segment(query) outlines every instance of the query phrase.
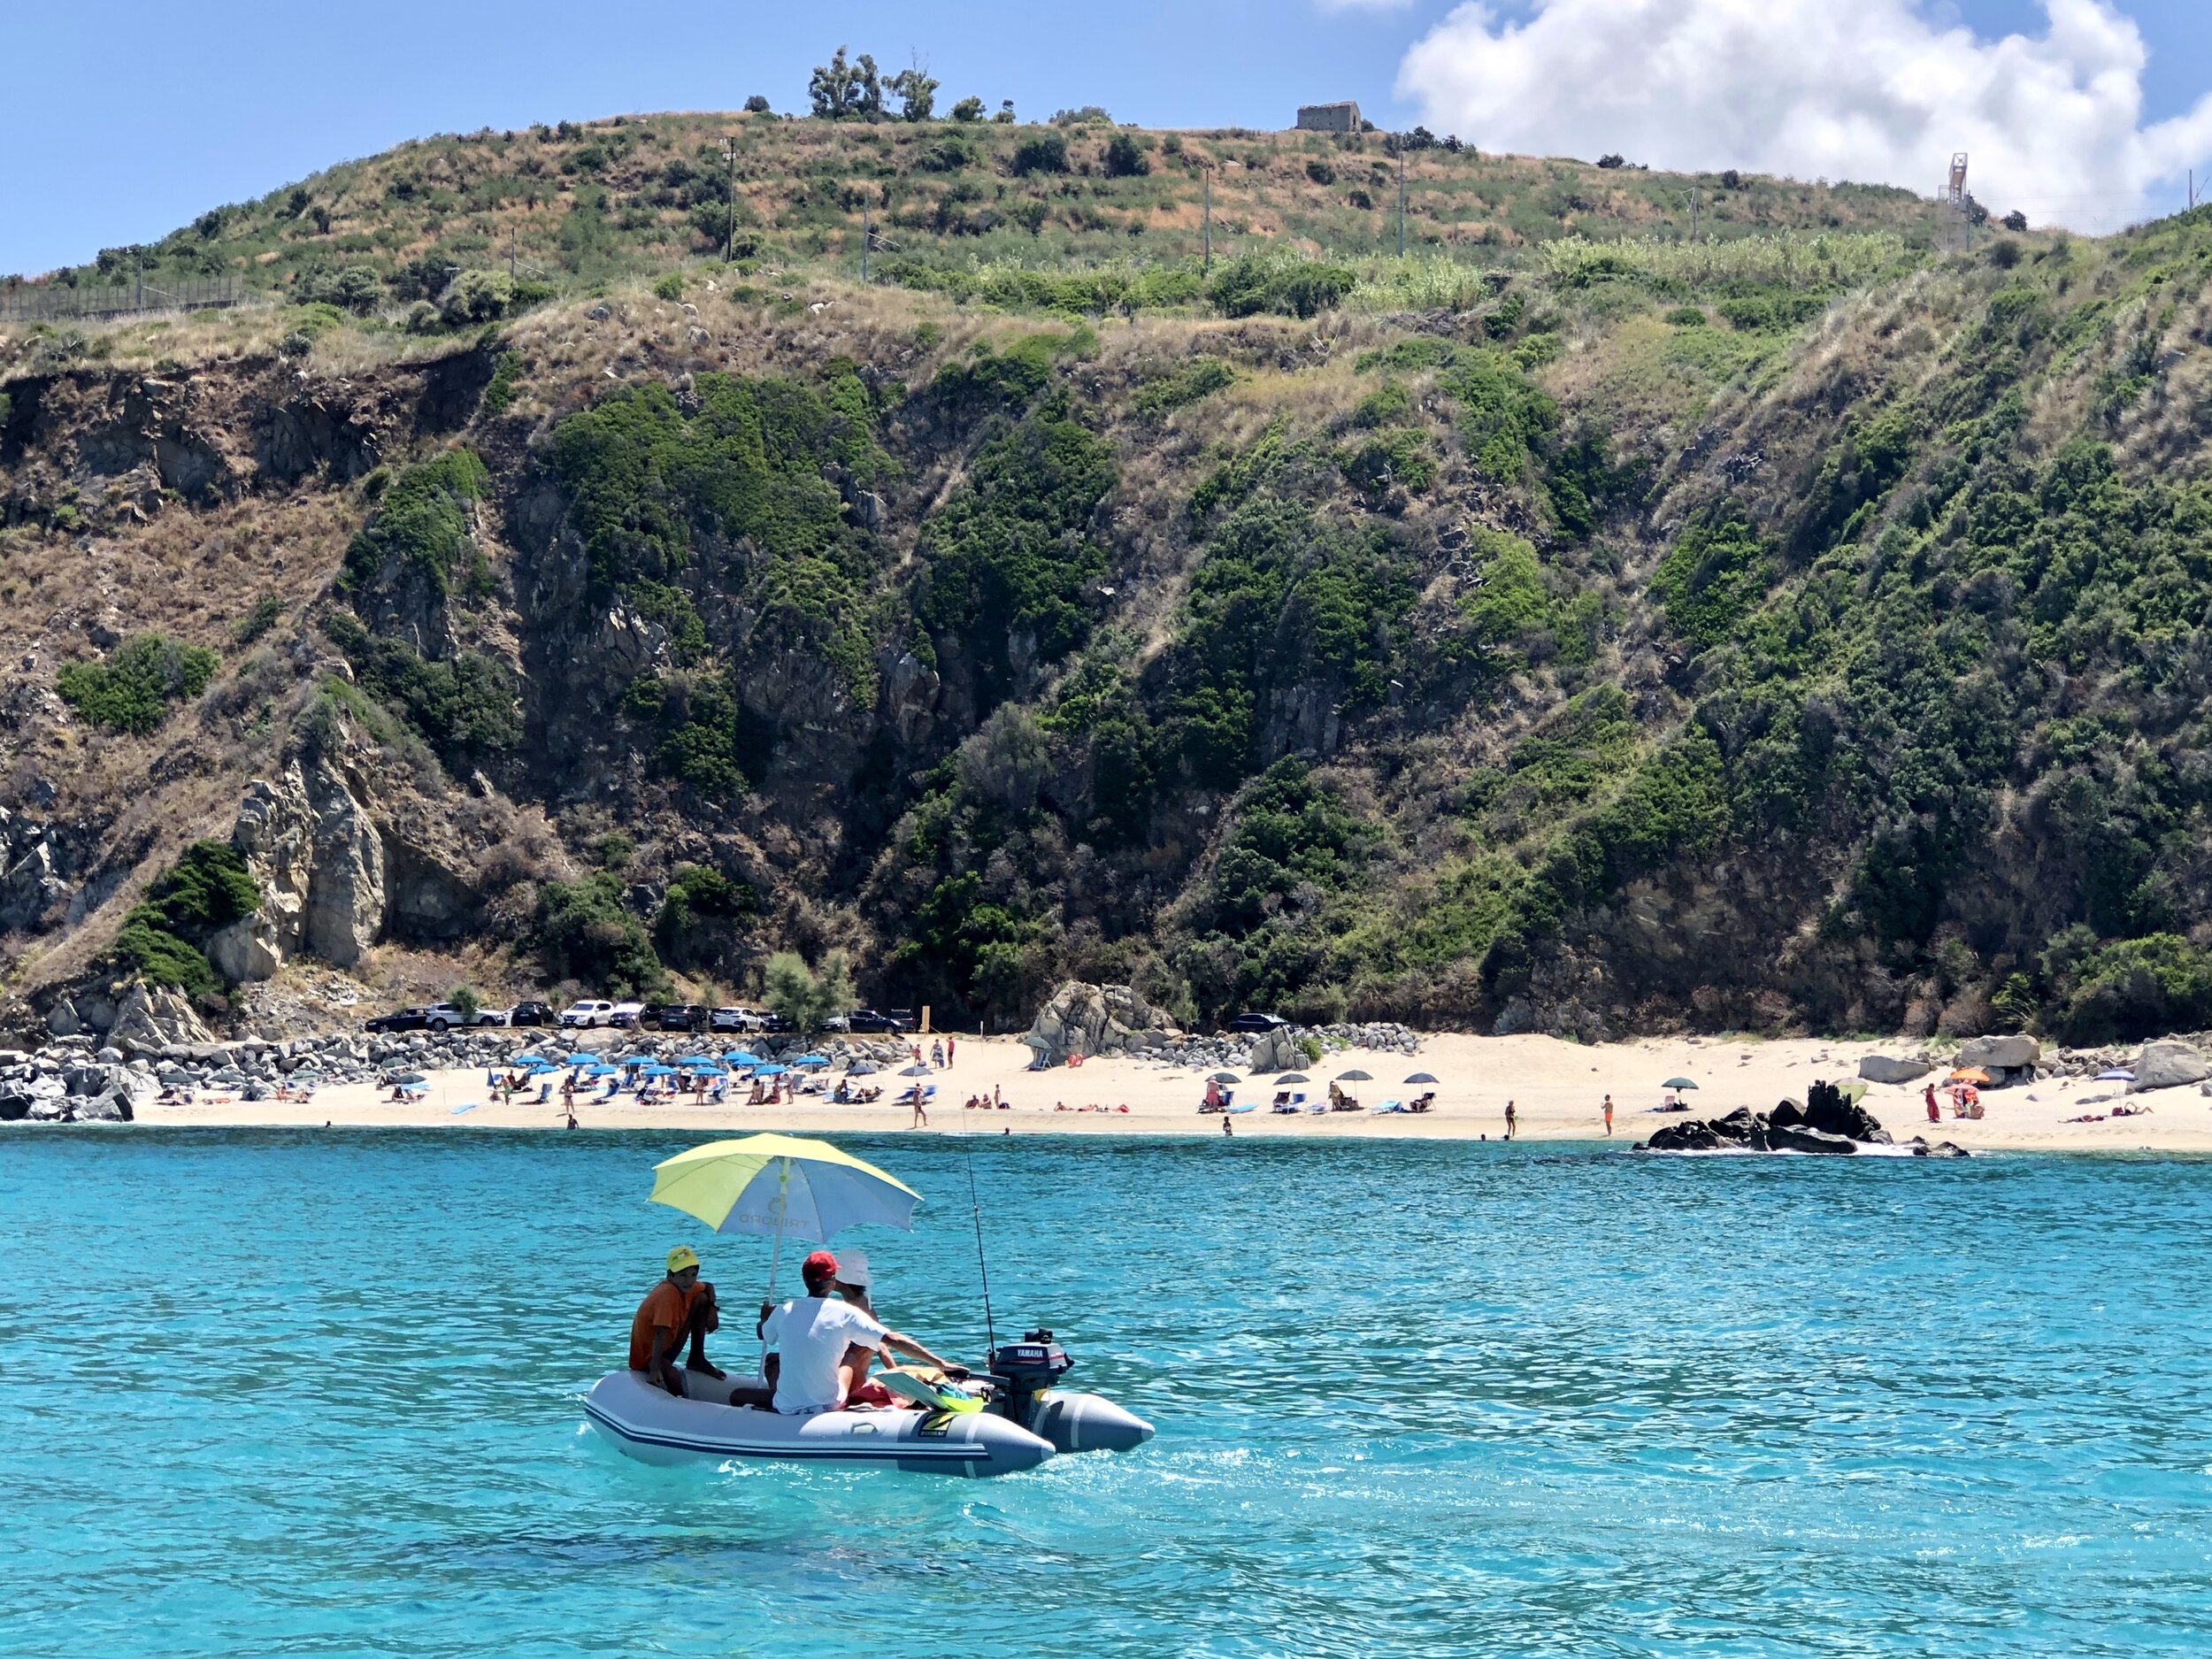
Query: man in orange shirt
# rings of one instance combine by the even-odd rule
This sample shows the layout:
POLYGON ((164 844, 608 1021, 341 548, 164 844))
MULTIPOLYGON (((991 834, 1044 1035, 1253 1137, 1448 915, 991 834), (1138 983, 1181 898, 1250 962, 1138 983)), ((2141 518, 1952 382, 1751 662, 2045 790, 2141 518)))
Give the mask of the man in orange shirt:
POLYGON ((688 1246, 678 1246, 667 1256, 667 1275, 647 1294, 633 1318, 628 1367, 644 1372, 650 1383, 682 1398, 685 1394, 683 1380, 676 1367, 676 1356, 687 1336, 691 1344, 687 1366, 719 1381, 726 1374, 707 1362, 703 1347, 705 1333, 718 1328, 718 1313, 712 1285, 700 1281, 700 1259, 688 1246))

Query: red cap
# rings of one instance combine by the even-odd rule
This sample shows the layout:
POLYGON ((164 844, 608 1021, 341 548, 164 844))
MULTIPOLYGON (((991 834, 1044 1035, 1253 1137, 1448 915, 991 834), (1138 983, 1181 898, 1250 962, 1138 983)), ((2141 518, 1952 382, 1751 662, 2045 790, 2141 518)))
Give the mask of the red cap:
POLYGON ((838 1271, 838 1264, 833 1255, 826 1250, 818 1250, 806 1256, 802 1268, 803 1277, 810 1281, 824 1277, 834 1278, 838 1271))

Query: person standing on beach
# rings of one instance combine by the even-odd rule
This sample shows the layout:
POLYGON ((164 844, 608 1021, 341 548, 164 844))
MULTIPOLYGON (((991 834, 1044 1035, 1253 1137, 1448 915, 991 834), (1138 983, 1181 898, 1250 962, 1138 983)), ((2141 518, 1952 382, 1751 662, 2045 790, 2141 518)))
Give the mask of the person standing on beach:
POLYGON ((923 1085, 918 1080, 914 1085, 910 1097, 910 1103, 913 1114, 910 1127, 927 1126, 928 1119, 925 1106, 925 1093, 923 1085))
POLYGON ((1515 1138, 1517 1120, 1516 1105, 1513 1100, 1509 1099, 1504 1110, 1505 1131, 1505 1139, 1509 1141, 1515 1138))
POLYGON ((1613 1133, 1614 1103, 1609 1093, 1604 1097, 1601 1109, 1603 1122, 1606 1134, 1609 1138, 1613 1133))
POLYGON ((956 1047, 956 1037, 948 1035, 946 1041, 946 1068, 950 1070, 953 1066, 956 1047))

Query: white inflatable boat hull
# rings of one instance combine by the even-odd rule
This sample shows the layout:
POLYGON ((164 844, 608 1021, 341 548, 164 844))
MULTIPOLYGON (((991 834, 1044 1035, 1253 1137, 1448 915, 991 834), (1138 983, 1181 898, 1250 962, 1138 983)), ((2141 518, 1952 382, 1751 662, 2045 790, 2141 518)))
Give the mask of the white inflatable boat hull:
POLYGON ((1033 1469, 1056 1454, 1052 1442, 990 1412, 947 1413, 913 1409, 842 1410, 801 1417, 725 1403, 733 1379, 720 1384, 687 1373, 687 1397, 680 1399, 649 1383, 641 1373, 626 1370, 603 1377, 586 1396, 585 1408, 594 1425, 626 1454, 655 1464, 748 1458, 878 1467, 978 1478, 1033 1469))

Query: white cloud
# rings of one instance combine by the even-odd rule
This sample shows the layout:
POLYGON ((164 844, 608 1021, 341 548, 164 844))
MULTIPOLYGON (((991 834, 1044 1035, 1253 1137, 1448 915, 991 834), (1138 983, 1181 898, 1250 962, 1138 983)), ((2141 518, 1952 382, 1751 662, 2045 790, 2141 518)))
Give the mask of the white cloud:
POLYGON ((2099 0, 2046 0, 2047 32, 1985 39, 1961 27, 1939 27, 1909 0, 1537 0, 1526 22, 1512 22, 1478 0, 1460 6, 1407 52, 1398 91, 1422 108, 1425 125, 1502 151, 1591 157, 1610 150, 1656 166, 1755 171, 1900 185, 1933 194, 1955 150, 1970 154, 1969 189, 1993 211, 2021 208, 2035 221, 2112 229, 2155 206, 2170 211, 2184 169, 2197 166, 2200 195, 2212 150, 2212 93, 2185 115, 2146 127, 2140 119, 2146 47, 2133 20, 2099 0))

